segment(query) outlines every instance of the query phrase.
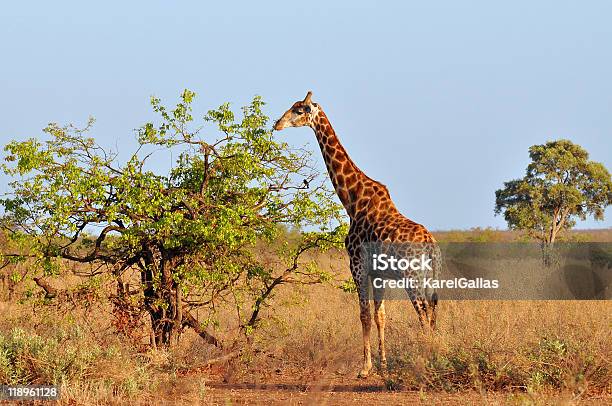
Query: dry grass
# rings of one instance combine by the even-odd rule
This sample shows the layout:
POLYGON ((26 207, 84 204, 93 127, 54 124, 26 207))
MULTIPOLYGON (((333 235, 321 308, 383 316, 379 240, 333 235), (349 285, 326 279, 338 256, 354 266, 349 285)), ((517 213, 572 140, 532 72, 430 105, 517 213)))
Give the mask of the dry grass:
MULTIPOLYGON (((255 335, 253 347, 236 360, 202 369, 208 360, 222 354, 206 345, 193 333, 185 333, 178 348, 171 351, 142 351, 112 329, 108 303, 86 308, 34 307, 29 303, 0 302, 0 383, 32 383, 55 382, 62 384, 62 404, 195 404, 254 403, 270 399, 280 403, 306 404, 315 403, 341 404, 353 400, 375 404, 382 402, 469 404, 600 404, 612 401, 612 303, 608 301, 563 302, 441 301, 438 328, 434 335, 423 333, 410 303, 387 302, 387 350, 390 370, 384 374, 378 369, 376 328, 371 334, 376 373, 365 381, 355 379, 361 363, 361 334, 356 297, 339 289, 336 284, 286 288, 266 310, 269 320, 255 335)), ((348 279, 347 260, 336 252, 334 257, 322 257, 320 262, 338 271, 338 280, 348 279)))
MULTIPOLYGON (((611 345, 612 341, 612 303, 603 301, 565 302, 442 301, 440 305, 438 329, 433 335, 422 331, 410 305, 402 302, 387 302, 387 346, 389 372, 383 377, 390 388, 405 390, 462 391, 466 390, 535 392, 564 391, 580 396, 610 394, 612 389, 611 345)), ((357 373, 361 359, 361 332, 356 301, 350 294, 320 287, 310 291, 307 303, 286 310, 281 318, 281 328, 272 328, 260 337, 270 364, 265 370, 277 369, 303 372, 295 377, 296 381, 306 382, 317 371, 319 377, 357 373)), ((376 354, 377 336, 373 331, 372 348, 376 354)), ((265 376, 256 378, 251 374, 253 380, 265 380, 265 376)))

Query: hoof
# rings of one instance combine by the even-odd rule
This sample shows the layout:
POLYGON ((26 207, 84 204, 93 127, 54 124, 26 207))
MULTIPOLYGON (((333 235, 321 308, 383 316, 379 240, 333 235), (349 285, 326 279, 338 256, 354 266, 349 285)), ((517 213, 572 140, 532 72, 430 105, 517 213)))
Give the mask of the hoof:
POLYGON ((365 378, 369 376, 371 367, 370 369, 363 368, 359 373, 357 377, 360 378, 365 378))

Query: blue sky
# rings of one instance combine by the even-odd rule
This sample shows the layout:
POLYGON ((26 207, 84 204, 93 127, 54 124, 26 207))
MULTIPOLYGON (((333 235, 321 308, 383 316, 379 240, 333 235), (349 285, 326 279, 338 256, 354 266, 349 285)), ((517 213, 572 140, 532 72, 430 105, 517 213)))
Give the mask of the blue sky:
MULTIPOLYGON (((385 183, 401 212, 435 230, 481 226, 506 227, 502 217, 493 215, 494 193, 507 180, 522 176, 528 161, 528 146, 565 137, 587 148, 593 159, 612 169, 612 1, 517 1, 357 2, 353 1, 213 2, 160 1, 52 2, 21 1, 4 4, 0 19, 0 142, 42 135, 40 129, 50 122, 83 124, 91 114, 98 120, 92 134, 103 145, 127 151, 135 144, 132 130, 151 118, 148 97, 154 94, 171 104, 184 87, 198 92, 197 109, 202 113, 228 100, 237 108, 257 94, 265 98, 267 114, 276 119, 296 100, 312 89, 355 162, 371 177, 385 183)), ((311 131, 302 127, 277 133, 296 146, 308 143, 323 171, 323 164, 311 131)), ((579 223, 580 228, 611 227, 612 210, 608 210, 606 221, 579 223)), ((7 179, 0 177, 0 192, 5 192, 7 179)))

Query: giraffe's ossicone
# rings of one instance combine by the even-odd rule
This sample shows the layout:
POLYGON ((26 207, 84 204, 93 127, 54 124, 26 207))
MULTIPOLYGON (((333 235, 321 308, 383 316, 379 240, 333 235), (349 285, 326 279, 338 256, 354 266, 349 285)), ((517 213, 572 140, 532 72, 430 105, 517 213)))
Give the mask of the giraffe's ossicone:
MULTIPOLYGON (((371 318, 368 269, 364 255, 364 247, 371 243, 402 244, 418 243, 431 247, 431 255, 438 267, 440 263, 440 253, 433 236, 425 227, 403 216, 394 205, 386 186, 370 178, 355 165, 340 142, 326 115, 320 105, 312 101, 312 93, 308 92, 304 100, 295 102, 274 125, 274 129, 278 131, 288 127, 308 126, 314 130, 333 186, 350 219, 350 227, 345 242, 349 257, 351 274, 358 289, 363 337, 364 365, 358 376, 364 377, 368 375, 372 367, 370 344, 371 318)), ((408 294, 422 325, 433 328, 436 320, 435 315, 437 296, 436 292, 419 289, 408 289, 408 294)), ((383 296, 374 294, 374 320, 378 328, 380 361, 383 368, 387 365, 384 342, 385 314, 383 296)))

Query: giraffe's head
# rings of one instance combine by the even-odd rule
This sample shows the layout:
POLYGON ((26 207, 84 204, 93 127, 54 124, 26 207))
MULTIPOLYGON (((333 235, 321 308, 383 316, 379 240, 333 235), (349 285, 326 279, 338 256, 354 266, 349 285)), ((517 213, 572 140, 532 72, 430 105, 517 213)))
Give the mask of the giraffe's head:
POLYGON ((274 130, 279 131, 285 128, 290 127, 312 126, 314 117, 316 117, 319 108, 318 104, 311 102, 312 92, 309 91, 304 100, 296 101, 291 108, 285 112, 281 118, 277 120, 274 126, 274 130))

